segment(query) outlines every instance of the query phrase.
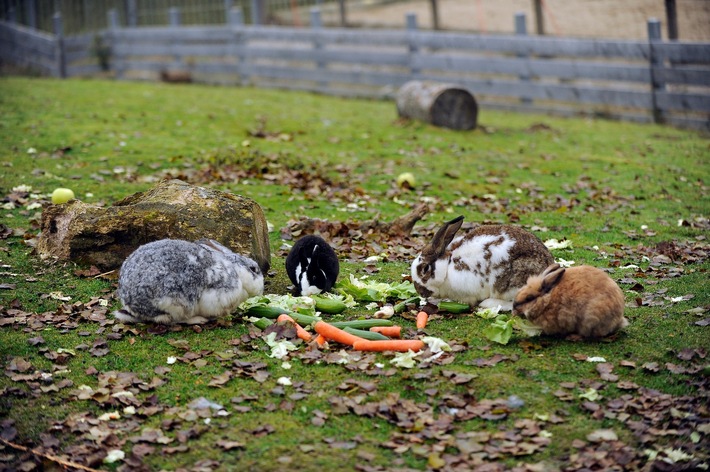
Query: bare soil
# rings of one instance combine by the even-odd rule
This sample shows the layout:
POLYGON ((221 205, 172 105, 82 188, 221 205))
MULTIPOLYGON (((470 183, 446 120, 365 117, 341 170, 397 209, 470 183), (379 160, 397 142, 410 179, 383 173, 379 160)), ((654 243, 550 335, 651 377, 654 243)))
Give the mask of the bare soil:
MULTIPOLYGON (((544 33, 549 36, 642 40, 648 39, 647 20, 653 18, 661 20, 663 38, 667 38, 666 14, 663 0, 543 0, 544 33)), ((437 0, 440 29, 451 30, 510 34, 514 33, 514 15, 519 12, 525 13, 527 18, 527 31, 532 34, 536 32, 533 0, 437 0)), ((406 13, 416 13, 419 28, 426 29, 432 28, 431 0, 411 0, 385 4, 364 0, 360 2, 347 1, 347 23, 352 26, 391 28, 404 28, 406 23, 406 13)), ((677 0, 678 32, 680 41, 710 42, 710 0, 677 0)), ((328 24, 338 24, 339 18, 337 10, 324 11, 324 21, 328 24)))

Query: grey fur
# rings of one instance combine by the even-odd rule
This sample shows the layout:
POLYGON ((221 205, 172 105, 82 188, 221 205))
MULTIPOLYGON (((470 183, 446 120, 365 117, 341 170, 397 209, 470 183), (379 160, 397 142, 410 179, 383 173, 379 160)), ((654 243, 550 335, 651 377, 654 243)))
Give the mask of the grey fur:
POLYGON ((249 258, 235 253, 213 240, 205 239, 194 242, 180 240, 164 239, 140 246, 123 263, 120 273, 117 294, 124 307, 115 313, 116 319, 126 322, 151 322, 165 324, 185 323, 197 324, 227 315, 246 299, 263 293, 263 276, 256 262, 249 258))

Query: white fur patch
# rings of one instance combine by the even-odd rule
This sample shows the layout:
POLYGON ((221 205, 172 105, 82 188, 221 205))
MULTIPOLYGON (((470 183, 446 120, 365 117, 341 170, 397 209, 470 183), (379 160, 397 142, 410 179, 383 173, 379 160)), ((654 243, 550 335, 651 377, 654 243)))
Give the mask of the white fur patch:
MULTIPOLYGON (((499 294, 494 291, 493 285, 501 270, 491 269, 509 258, 509 251, 515 243, 511 238, 504 235, 482 235, 477 237, 472 241, 461 244, 451 255, 451 260, 438 260, 434 267, 434 277, 423 285, 433 292, 432 297, 443 299, 450 299, 473 305, 487 299, 495 299, 497 306, 502 299, 512 298, 515 294, 499 294), (468 270, 458 270, 454 261, 461 260, 466 264, 468 270), (483 251, 485 245, 497 240, 502 236, 502 242, 488 246, 488 251, 483 251)), ((463 236, 458 236, 450 245, 457 245, 463 236)), ((412 275, 417 275, 413 264, 412 275)), ((416 258, 415 264, 420 260, 416 258)))
MULTIPOLYGON (((321 293, 321 289, 315 286, 311 286, 308 280, 307 271, 311 264, 312 258, 307 258, 307 265, 304 271, 299 264, 296 269, 296 277, 299 282, 299 286, 301 291, 301 294, 305 296, 314 295, 321 293)), ((317 244, 314 248, 313 253, 318 248, 317 244)))
POLYGON ((301 294, 305 296, 321 294, 321 289, 315 286, 311 286, 308 282, 305 276, 302 280, 301 285, 301 294))
POLYGON ((197 309, 193 316, 199 315, 208 318, 214 318, 228 315, 243 299, 239 296, 242 294, 241 286, 237 288, 229 291, 212 289, 203 291, 198 303, 197 309))

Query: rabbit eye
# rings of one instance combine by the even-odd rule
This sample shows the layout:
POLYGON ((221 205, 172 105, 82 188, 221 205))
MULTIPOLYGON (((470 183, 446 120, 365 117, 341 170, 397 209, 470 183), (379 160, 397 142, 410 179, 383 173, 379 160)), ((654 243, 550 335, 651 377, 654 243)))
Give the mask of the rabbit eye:
POLYGON ((525 299, 524 302, 529 302, 535 299, 535 296, 533 294, 529 294, 525 299))

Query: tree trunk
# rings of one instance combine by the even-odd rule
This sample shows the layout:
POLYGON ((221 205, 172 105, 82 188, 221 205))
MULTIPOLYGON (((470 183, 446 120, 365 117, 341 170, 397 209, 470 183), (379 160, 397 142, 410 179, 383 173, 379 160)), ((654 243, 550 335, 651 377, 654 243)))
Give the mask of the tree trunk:
POLYGON ((436 126, 444 127, 456 130, 470 130, 476 128, 478 107, 475 99, 468 91, 455 85, 437 82, 417 81, 406 82, 399 90, 396 99, 398 112, 400 117, 420 120, 436 126))

